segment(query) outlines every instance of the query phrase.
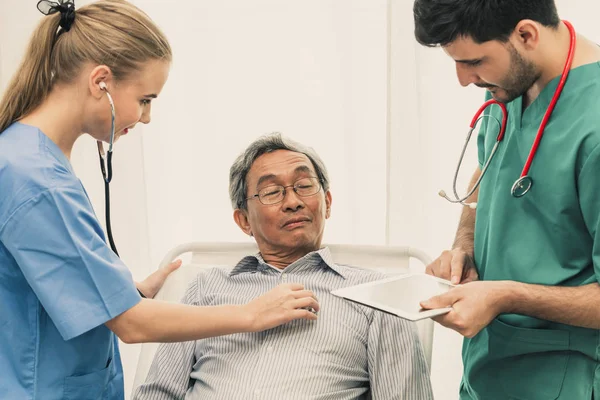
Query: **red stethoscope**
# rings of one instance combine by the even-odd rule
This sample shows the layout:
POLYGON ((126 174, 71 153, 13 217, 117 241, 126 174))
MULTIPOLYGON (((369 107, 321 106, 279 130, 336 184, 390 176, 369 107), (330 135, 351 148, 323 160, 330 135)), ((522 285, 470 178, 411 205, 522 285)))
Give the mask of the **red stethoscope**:
MULTIPOLYGON (((452 203, 459 203, 470 208, 475 209, 477 203, 466 203, 466 201, 475 191, 478 187, 490 164, 505 133, 508 116, 506 105, 495 100, 491 99, 483 104, 475 115, 470 125, 470 129, 465 142, 454 177, 453 188, 455 199, 450 199, 443 190, 438 194, 452 203), (459 196, 456 188, 457 178, 468 143, 478 121, 484 117, 492 117, 489 115, 482 115, 486 108, 494 104, 498 105, 502 111, 502 121, 500 124, 500 131, 490 155, 487 160, 478 179, 468 194, 463 197, 459 196)), ((539 128, 535 139, 519 179, 516 180, 511 189, 512 196, 518 198, 524 196, 531 188, 533 184, 533 180, 528 174, 534 157, 536 153, 543 135, 546 126, 558 100, 561 94, 570 71, 576 47, 576 33, 573 26, 567 21, 563 21, 570 33, 570 46, 567 59, 560 80, 553 97, 547 109, 539 128)))

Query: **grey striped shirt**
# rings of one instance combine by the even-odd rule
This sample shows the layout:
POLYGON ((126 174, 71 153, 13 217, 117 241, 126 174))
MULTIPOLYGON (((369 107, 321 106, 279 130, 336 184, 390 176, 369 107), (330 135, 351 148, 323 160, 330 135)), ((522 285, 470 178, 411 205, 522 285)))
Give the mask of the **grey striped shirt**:
POLYGON ((402 399, 417 400, 433 398, 429 375, 423 351, 417 335, 416 326, 412 323, 339 298, 329 294, 332 290, 381 278, 381 273, 334 264, 328 248, 311 253, 291 264, 282 271, 266 264, 260 256, 246 256, 233 270, 211 269, 201 273, 188 289, 183 302, 201 306, 231 304, 244 304, 281 283, 296 282, 315 292, 321 307, 318 321, 299 320, 261 333, 244 333, 205 339, 192 342, 162 344, 158 350, 145 383, 135 390, 134 400, 184 399, 189 400, 212 399, 366 399, 369 391, 373 399, 402 399))

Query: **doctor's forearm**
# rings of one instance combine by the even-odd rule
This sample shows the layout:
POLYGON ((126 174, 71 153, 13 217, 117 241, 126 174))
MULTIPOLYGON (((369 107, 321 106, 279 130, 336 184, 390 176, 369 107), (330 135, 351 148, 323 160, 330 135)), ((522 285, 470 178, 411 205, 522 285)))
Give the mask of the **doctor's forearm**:
POLYGON ((519 314, 570 325, 596 329, 600 329, 600 307, 596 306, 600 303, 600 285, 596 283, 578 287, 552 287, 514 282, 507 282, 507 287, 502 302, 502 312, 519 314))
POLYGON ((251 324, 248 313, 244 312, 242 306, 224 306, 202 307, 170 303, 154 300, 142 299, 140 303, 105 324, 121 339, 126 343, 161 342, 180 342, 198 340, 203 338, 247 331, 251 324))
POLYGON ((476 211, 468 207, 464 207, 461 216, 454 243, 453 242, 452 249, 459 248, 463 250, 467 253, 472 257, 474 252, 474 235, 475 217, 476 211))
MULTIPOLYGON (((472 256, 474 252, 474 236, 475 226, 476 210, 464 205, 461 215, 458 228, 452 248, 460 248, 472 256)), ((469 184, 468 190, 470 192, 482 173, 478 168, 473 175, 469 184)), ((473 194, 466 200, 469 203, 478 201, 478 196, 479 188, 477 188, 473 194)))

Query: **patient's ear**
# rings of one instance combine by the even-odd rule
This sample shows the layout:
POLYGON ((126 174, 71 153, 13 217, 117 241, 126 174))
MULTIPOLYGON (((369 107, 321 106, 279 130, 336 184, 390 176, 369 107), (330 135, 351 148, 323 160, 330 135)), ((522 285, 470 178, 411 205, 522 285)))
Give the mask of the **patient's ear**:
POLYGON ((243 232, 250 236, 253 236, 250 225, 248 219, 246 211, 240 209, 236 209, 233 214, 234 220, 243 232))
POLYGON ((331 211, 332 198, 330 190, 329 192, 328 190, 325 196, 326 208, 326 219, 328 219, 330 217, 331 211))

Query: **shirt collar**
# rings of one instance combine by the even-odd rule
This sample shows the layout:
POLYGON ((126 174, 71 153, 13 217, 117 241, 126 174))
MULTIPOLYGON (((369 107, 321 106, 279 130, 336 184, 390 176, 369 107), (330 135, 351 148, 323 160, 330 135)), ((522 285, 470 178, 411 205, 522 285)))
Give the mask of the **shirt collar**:
MULTIPOLYGON (((285 268, 287 270, 291 268, 292 269, 299 265, 310 267, 317 267, 321 266, 332 270, 341 276, 346 280, 346 275, 344 269, 335 263, 328 247, 325 247, 317 251, 310 252, 285 268)), ((242 273, 251 272, 249 273, 270 270, 278 272, 282 272, 283 270, 278 269, 266 263, 259 252, 257 254, 244 257, 232 270, 228 276, 234 276, 242 273)))

